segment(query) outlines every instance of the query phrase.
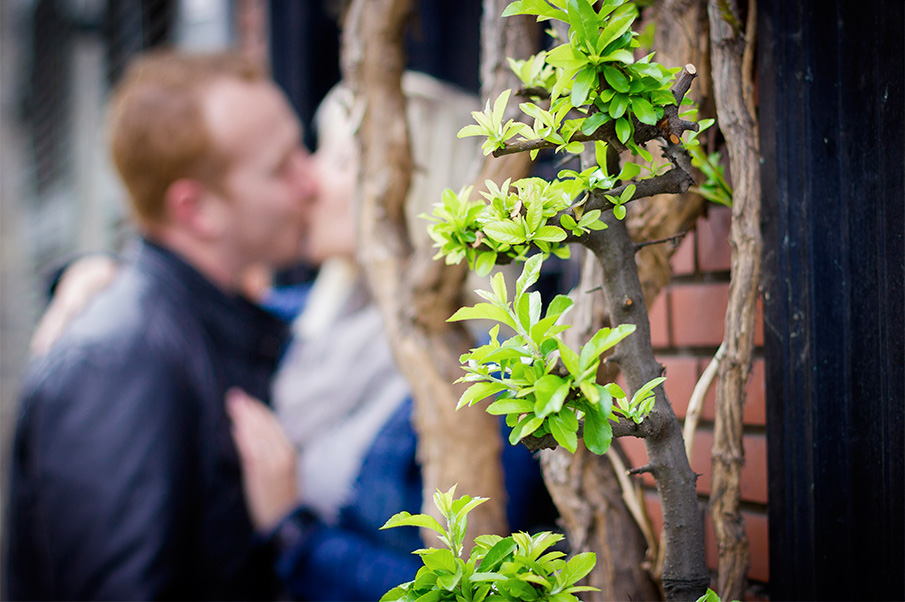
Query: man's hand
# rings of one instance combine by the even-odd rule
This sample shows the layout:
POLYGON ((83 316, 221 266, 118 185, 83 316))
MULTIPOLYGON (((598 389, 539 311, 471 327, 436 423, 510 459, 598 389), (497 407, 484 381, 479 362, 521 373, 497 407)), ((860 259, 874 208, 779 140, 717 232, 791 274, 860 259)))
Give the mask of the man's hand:
POLYGON ((227 394, 227 410, 233 424, 232 433, 240 458, 243 475, 243 489, 253 524, 260 532, 268 532, 298 504, 296 465, 297 461, 296 451, 273 413, 269 408, 240 389, 231 389, 227 394))

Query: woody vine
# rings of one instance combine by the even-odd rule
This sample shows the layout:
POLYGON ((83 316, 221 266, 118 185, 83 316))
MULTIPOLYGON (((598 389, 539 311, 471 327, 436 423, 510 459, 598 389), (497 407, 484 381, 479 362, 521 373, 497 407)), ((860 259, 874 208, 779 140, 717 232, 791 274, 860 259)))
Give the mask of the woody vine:
POLYGON ((662 577, 667 599, 694 599, 703 594, 709 581, 703 557, 703 529, 695 495, 695 477, 685 456, 679 424, 663 389, 662 368, 653 357, 647 313, 633 257, 635 247, 625 228, 626 204, 652 194, 681 193, 693 184, 690 153, 700 125, 684 119, 695 112, 683 109, 683 100, 695 75, 694 66, 671 70, 653 61, 653 53, 635 61, 633 51, 639 44, 631 26, 639 14, 635 4, 606 0, 596 5, 586 0, 519 0, 509 5, 502 16, 529 14, 540 20, 559 20, 568 26, 568 35, 550 50, 510 64, 524 85, 525 101, 518 105, 527 120, 503 120, 511 92, 505 91, 474 116, 476 124, 464 128, 459 136, 484 136, 484 154, 535 153, 546 148, 582 156, 582 171, 562 170, 553 181, 531 178, 487 184, 482 200, 472 198, 470 188, 457 194, 448 190, 433 215, 430 233, 440 251, 436 255, 452 265, 466 260, 470 268, 485 276, 500 262, 525 262, 511 299, 501 273, 491 277, 492 291, 476 291, 486 302, 460 309, 449 320, 490 319, 500 323, 489 334, 489 342, 461 356, 466 382, 471 383, 459 400, 460 408, 496 395, 486 412, 505 416, 511 430, 510 444, 524 440, 530 448, 558 445, 575 452, 579 432, 590 451, 605 454, 613 437, 634 435, 645 439, 650 464, 635 471, 653 474, 663 503, 666 550, 662 577), (601 329, 579 350, 572 349, 557 336, 569 327, 560 321, 573 303, 566 295, 552 299, 543 313, 540 294, 529 289, 537 280, 542 261, 551 254, 568 258, 570 243, 579 243, 593 252, 603 266, 605 298, 614 327, 601 329), (622 370, 631 394, 614 383, 596 382, 603 353, 622 370), (632 157, 614 175, 609 172, 612 154, 628 152, 632 157), (646 146, 660 140, 662 159, 656 159, 646 146), (501 340, 500 326, 513 333, 501 340))
MULTIPOLYGON (((616 437, 635 434, 645 440, 650 464, 634 471, 653 473, 664 512, 662 583, 668 599, 697 599, 710 581, 704 563, 702 522, 694 489, 695 478, 685 456, 680 429, 659 380, 662 369, 653 356, 646 310, 634 257, 639 246, 629 238, 622 216, 627 203, 653 195, 679 194, 691 185, 691 166, 708 157, 696 148, 696 126, 683 100, 695 74, 691 65, 678 72, 666 72, 649 57, 636 61, 629 58, 638 41, 631 28, 637 12, 623 1, 539 0, 512 3, 505 14, 526 16, 497 19, 502 9, 488 11, 483 23, 486 66, 502 64, 493 47, 511 49, 526 38, 502 33, 493 23, 537 18, 562 25, 558 49, 512 65, 523 79, 521 91, 500 101, 500 81, 498 68, 481 72, 493 100, 476 126, 504 127, 486 134, 488 152, 503 158, 485 161, 484 172, 506 174, 492 180, 510 211, 498 212, 497 227, 446 228, 451 239, 457 231, 463 238, 451 265, 425 261, 431 253, 413 245, 406 230, 403 209, 412 166, 399 79, 406 63, 404 40, 412 0, 353 0, 344 27, 343 72, 365 109, 358 137, 362 148, 360 235, 361 254, 400 365, 413 387, 420 454, 425 472, 425 499, 457 482, 463 491, 478 491, 491 498, 475 510, 468 528, 480 533, 507 533, 502 512, 496 421, 484 412, 467 411, 451 414, 466 388, 500 386, 481 376, 481 363, 469 356, 477 350, 459 321, 442 323, 461 308, 458 295, 467 265, 484 273, 509 260, 540 262, 550 253, 566 253, 569 242, 581 244, 596 257, 604 272, 602 289, 611 323, 622 325, 582 342, 574 357, 560 347, 555 324, 568 308, 566 301, 551 302, 542 317, 529 289, 534 264, 525 263, 519 300, 509 300, 496 285, 484 298, 527 333, 496 335, 498 358, 520 372, 516 364, 531 364, 517 393, 496 391, 504 402, 534 399, 533 416, 508 410, 527 445, 571 447, 572 414, 578 423, 573 436, 587 440, 588 419, 581 405, 615 403, 603 421, 616 437), (582 155, 583 167, 546 184, 528 179, 516 185, 531 152, 545 148, 582 155), (614 364, 621 368, 630 395, 586 377, 595 361, 602 372, 614 364), (504 121, 498 110, 515 96, 523 97, 528 123, 504 121), (521 191, 569 192, 563 208, 552 211, 521 191), (454 398, 449 383, 462 376, 459 360, 463 355, 471 382, 461 383, 454 398), (521 360, 504 356, 522 336, 521 360), (613 342, 620 337, 605 360, 591 356, 613 342), (659 141, 658 159, 646 153, 659 141), (623 30, 602 46, 599 38, 623 30), (520 235, 505 221, 521 227, 520 235)), ((465 208, 466 221, 475 221, 489 203, 448 191, 443 201, 465 208)), ((501 376, 499 360, 488 367, 487 376, 501 376)), ((495 189, 480 178, 475 183, 492 195, 495 189)), ((503 0, 485 0, 486 11, 503 0)), ((508 55, 528 56, 517 48, 508 55)))

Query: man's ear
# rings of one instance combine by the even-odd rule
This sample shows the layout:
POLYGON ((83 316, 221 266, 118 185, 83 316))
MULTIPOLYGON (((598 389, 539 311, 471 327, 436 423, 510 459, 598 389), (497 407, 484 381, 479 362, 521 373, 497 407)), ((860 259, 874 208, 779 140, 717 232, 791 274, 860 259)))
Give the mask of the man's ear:
POLYGON ((221 225, 217 208, 218 201, 207 187, 198 180, 189 178, 182 178, 173 182, 167 189, 165 196, 166 209, 169 220, 172 224, 187 230, 197 236, 206 238, 217 235, 221 225))

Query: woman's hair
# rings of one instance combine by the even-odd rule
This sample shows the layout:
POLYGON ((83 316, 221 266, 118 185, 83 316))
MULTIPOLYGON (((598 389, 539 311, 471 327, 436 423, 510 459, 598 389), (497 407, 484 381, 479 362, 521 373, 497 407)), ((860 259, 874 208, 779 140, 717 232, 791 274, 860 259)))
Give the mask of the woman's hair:
MULTIPOLYGON (((440 201, 443 189, 448 188, 458 191, 461 187, 471 184, 481 163, 480 140, 476 137, 458 139, 456 135, 461 128, 473 122, 471 112, 480 109, 480 98, 457 87, 420 72, 408 71, 402 77, 402 90, 406 100, 406 112, 414 168, 406 206, 407 219, 413 243, 422 244, 429 242, 426 222, 416 217, 422 213, 430 213, 432 206, 440 201)), ((342 83, 335 85, 322 102, 315 116, 315 126, 318 136, 318 149, 341 153, 348 152, 353 160, 356 156, 356 146, 350 143, 361 120, 360 108, 356 104, 350 89, 342 83), (330 145, 344 145, 343 148, 330 149, 330 145)))
POLYGON ((249 82, 266 81, 267 73, 250 59, 237 53, 187 54, 167 50, 148 53, 140 57, 131 64, 113 93, 110 106, 110 143, 113 161, 130 195, 132 208, 137 219, 145 225, 160 223, 164 216, 164 198, 167 188, 181 177, 195 177, 216 184, 228 166, 228 158, 219 153, 208 131, 203 114, 203 93, 216 80, 227 79, 249 82))

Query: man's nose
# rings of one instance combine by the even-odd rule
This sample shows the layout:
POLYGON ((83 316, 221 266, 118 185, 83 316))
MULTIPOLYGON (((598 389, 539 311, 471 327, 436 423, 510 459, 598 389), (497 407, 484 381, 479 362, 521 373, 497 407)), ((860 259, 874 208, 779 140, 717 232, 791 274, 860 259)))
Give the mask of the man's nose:
POLYGON ((313 156, 301 147, 296 153, 295 162, 295 181, 296 187, 299 193, 299 199, 306 205, 311 205, 318 194, 319 186, 318 170, 313 156))

